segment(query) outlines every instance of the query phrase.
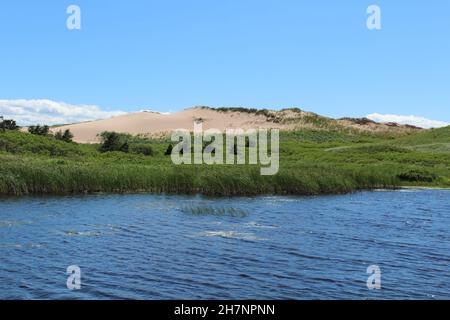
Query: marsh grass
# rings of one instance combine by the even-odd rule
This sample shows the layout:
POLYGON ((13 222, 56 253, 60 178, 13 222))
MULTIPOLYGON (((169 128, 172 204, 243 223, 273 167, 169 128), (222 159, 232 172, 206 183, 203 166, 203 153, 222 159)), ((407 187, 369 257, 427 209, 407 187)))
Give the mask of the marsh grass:
POLYGON ((0 194, 18 195, 35 194, 72 194, 102 192, 117 193, 145 192, 183 194, 201 193, 206 195, 221 196, 272 194, 308 195, 345 193, 364 189, 395 188, 401 185, 416 185, 450 187, 450 151, 440 147, 438 152, 431 148, 423 148, 424 145, 450 144, 450 128, 443 128, 402 136, 319 130, 305 130, 294 132, 282 132, 280 144, 280 170, 276 176, 261 176, 259 165, 173 165, 170 158, 164 154, 168 146, 167 141, 158 141, 136 137, 132 143, 145 146, 152 151, 151 155, 116 152, 100 153, 97 145, 83 145, 59 141, 53 138, 12 131, 0 133, 0 194))

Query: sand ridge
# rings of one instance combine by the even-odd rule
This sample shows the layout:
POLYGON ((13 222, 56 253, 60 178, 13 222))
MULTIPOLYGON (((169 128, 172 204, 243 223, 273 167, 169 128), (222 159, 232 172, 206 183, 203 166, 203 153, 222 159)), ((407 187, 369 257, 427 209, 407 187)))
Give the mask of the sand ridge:
POLYGON ((320 116, 313 113, 303 111, 299 109, 284 109, 279 111, 269 110, 258 110, 238 108, 220 109, 214 109, 207 107, 193 107, 175 113, 167 114, 145 111, 126 114, 107 119, 61 126, 51 128, 52 132, 69 129, 74 136, 74 141, 80 143, 99 143, 99 134, 105 131, 112 131, 134 135, 157 136, 166 135, 177 129, 193 130, 194 122, 202 122, 203 130, 212 129, 217 129, 224 131, 229 128, 254 129, 269 129, 292 130, 303 128, 317 128, 344 127, 365 130, 414 130, 403 126, 394 127, 371 122, 367 124, 359 124, 348 119, 344 120, 337 120, 320 116))

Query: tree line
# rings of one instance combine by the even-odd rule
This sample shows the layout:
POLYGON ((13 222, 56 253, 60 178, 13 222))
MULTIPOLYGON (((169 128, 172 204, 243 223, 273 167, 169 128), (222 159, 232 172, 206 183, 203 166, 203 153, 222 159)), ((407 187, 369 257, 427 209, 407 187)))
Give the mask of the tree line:
POLYGON ((16 123, 14 120, 3 119, 5 118, 2 116, 0 116, 0 130, 4 132, 4 131, 9 130, 15 130, 19 129, 19 125, 18 127, 16 123))
MULTIPOLYGON (((54 136, 58 140, 68 142, 72 142, 73 136, 69 129, 65 130, 64 132, 60 131, 57 132, 53 135, 50 131, 50 127, 47 125, 36 125, 28 127, 28 132, 31 134, 43 136, 54 136)), ((0 129, 3 133, 7 130, 17 130, 20 128, 17 124, 15 120, 10 119, 6 119, 2 116, 0 116, 0 129)))
MULTIPOLYGON (((28 132, 31 134, 45 136, 53 135, 50 131, 50 127, 47 125, 39 126, 41 125, 35 125, 37 126, 32 126, 28 127, 28 132)), ((61 130, 56 132, 53 136, 58 140, 64 141, 67 142, 72 142, 73 136, 69 129, 66 129, 63 133, 61 130)))

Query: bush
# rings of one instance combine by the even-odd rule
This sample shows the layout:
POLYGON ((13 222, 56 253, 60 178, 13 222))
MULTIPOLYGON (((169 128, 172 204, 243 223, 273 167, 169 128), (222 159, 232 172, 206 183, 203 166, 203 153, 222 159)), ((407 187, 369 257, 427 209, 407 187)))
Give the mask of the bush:
POLYGON ((1 121, 0 122, 0 128, 2 131, 9 130, 16 130, 19 128, 14 120, 4 120, 3 117, 0 117, 1 121))
POLYGON ((40 135, 45 136, 49 134, 49 126, 45 125, 43 126, 37 125, 35 126, 31 126, 28 128, 28 132, 35 135, 40 135))
POLYGON ((103 152, 111 152, 116 151, 123 152, 127 152, 129 151, 129 147, 128 143, 124 138, 123 136, 115 132, 104 132, 100 134, 100 135, 102 139, 102 143, 100 147, 100 151, 103 152))
POLYGON ((58 141, 59 140, 67 142, 72 142, 73 136, 73 135, 68 128, 67 130, 63 131, 65 132, 63 134, 62 131, 59 131, 55 133, 55 137, 58 141))
POLYGON ((69 129, 68 129, 66 130, 65 130, 62 136, 62 140, 66 142, 72 142, 73 137, 74 137, 72 133, 71 133, 69 129))

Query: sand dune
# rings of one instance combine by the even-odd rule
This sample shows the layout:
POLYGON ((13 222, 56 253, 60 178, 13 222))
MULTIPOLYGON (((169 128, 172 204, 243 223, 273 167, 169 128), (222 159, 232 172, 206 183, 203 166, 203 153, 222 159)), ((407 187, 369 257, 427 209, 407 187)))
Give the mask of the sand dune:
MULTIPOLYGON (((159 136, 168 134, 177 129, 193 129, 194 121, 202 121, 204 130, 215 129, 224 130, 228 128, 240 128, 244 129, 255 128, 275 128, 283 130, 291 130, 299 128, 314 128, 328 126, 360 127, 364 129, 363 125, 346 120, 336 120, 319 116, 312 113, 302 111, 298 109, 287 109, 279 111, 271 111, 257 112, 248 110, 243 112, 238 109, 218 110, 205 107, 195 107, 171 114, 164 114, 153 112, 140 112, 123 115, 103 120, 74 124, 52 128, 53 132, 69 129, 74 134, 74 141, 81 143, 95 143, 99 141, 98 134, 104 131, 114 131, 136 135, 159 136)), ((382 128, 388 130, 387 126, 379 124, 375 126, 372 121, 370 130, 382 128)))
POLYGON ((240 112, 219 112, 212 109, 199 107, 195 107, 171 114, 162 114, 154 112, 144 112, 132 113, 103 120, 68 125, 60 127, 52 128, 53 132, 68 129, 74 134, 74 141, 82 143, 91 143, 98 142, 98 134, 104 131, 113 131, 130 134, 156 135, 166 134, 178 129, 184 129, 193 130, 194 121, 202 121, 204 130, 213 128, 223 130, 227 128, 282 128, 290 126, 278 124, 268 121, 266 116, 240 112))

